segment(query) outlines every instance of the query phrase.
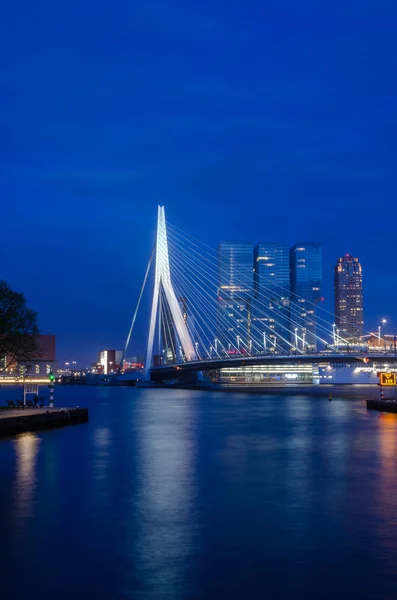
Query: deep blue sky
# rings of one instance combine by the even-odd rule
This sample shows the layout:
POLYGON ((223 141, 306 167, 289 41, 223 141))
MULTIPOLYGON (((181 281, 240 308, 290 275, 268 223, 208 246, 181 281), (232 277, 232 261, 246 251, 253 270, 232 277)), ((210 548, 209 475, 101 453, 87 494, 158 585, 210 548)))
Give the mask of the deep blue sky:
POLYGON ((326 308, 333 309, 332 268, 338 256, 348 251, 359 256, 364 270, 366 328, 375 327, 382 316, 390 319, 389 331, 397 331, 395 231, 396 216, 397 52, 396 45, 397 6, 394 0, 281 1, 169 0, 76 2, 72 0, 33 3, 19 0, 4 5, 0 25, 1 53, 0 134, 1 180, 1 276, 27 295, 30 304, 39 311, 41 330, 58 334, 58 359, 91 362, 101 347, 122 347, 153 241, 157 203, 164 203, 171 222, 215 247, 221 239, 296 241, 309 238, 323 243, 326 308))

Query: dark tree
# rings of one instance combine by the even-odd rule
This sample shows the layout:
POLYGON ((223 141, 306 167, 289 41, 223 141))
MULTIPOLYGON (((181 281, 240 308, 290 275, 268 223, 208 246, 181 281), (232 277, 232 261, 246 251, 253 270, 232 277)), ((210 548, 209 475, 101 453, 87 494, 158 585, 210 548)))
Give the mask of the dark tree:
POLYGON ((6 369, 15 362, 29 362, 38 357, 40 351, 38 338, 39 334, 39 329, 37 323, 37 313, 26 306, 26 299, 24 295, 15 291, 4 281, 0 281, 0 372, 6 369))

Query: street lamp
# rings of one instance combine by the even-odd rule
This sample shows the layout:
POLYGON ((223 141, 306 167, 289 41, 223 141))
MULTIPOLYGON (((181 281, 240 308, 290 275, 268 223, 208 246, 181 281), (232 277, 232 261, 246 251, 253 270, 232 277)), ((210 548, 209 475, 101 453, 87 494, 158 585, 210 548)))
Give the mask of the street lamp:
POLYGON ((295 347, 297 351, 298 348, 298 328, 296 327, 294 328, 295 336, 295 347))
POLYGON ((263 341, 264 349, 266 352, 267 348, 266 333, 265 331, 263 334, 263 341))
POLYGON ((336 329, 336 324, 334 324, 332 325, 333 331, 333 341, 335 347, 336 344, 336 334, 335 327, 336 329))
POLYGON ((241 336, 237 335, 237 347, 239 353, 240 350, 240 337, 241 336))

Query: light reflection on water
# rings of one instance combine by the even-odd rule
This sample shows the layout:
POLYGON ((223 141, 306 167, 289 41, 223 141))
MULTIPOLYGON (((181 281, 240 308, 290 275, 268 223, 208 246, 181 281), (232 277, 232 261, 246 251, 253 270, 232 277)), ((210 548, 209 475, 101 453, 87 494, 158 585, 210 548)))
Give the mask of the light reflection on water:
POLYGON ((99 427, 94 430, 94 442, 95 446, 94 459, 94 475, 97 480, 106 480, 111 450, 111 433, 109 427, 99 427))
POLYGON ((19 524, 32 515, 34 496, 37 484, 36 465, 41 439, 34 433, 26 433, 16 436, 14 443, 16 458, 16 467, 14 489, 14 517, 19 524))
POLYGON ((11 540, 10 545, 17 561, 24 557, 24 540, 26 531, 34 513, 35 499, 38 484, 37 479, 37 459, 41 441, 39 437, 34 433, 25 433, 17 436, 12 442, 15 453, 15 464, 10 525, 13 529, 14 533, 11 540))
MULTIPOLYGON (((0 443, 0 513, 5 529, 0 546, 1 583, 5 598, 25 598, 30 592, 33 579, 39 600, 65 600, 92 597, 116 600, 198 599, 282 598, 295 600, 347 598, 391 599, 397 596, 397 416, 367 412, 363 401, 303 397, 263 398, 256 396, 202 393, 177 390, 143 390, 98 388, 73 390, 79 405, 89 405, 90 421, 87 425, 22 436, 0 443), (45 559, 46 578, 36 577, 45 559)), ((70 388, 58 388, 58 398, 71 393, 70 388)))
POLYGON ((180 403, 177 411, 159 411, 157 403, 149 400, 141 405, 137 417, 139 421, 138 442, 139 469, 138 478, 138 490, 135 500, 137 512, 137 525, 130 538, 133 559, 141 590, 134 593, 134 598, 184 598, 186 590, 183 582, 187 575, 195 534, 196 521, 194 501, 195 487, 194 458, 196 453, 195 432, 192 426, 192 415, 195 410, 194 404, 187 402, 180 403))
MULTIPOLYGON (((377 524, 380 541, 385 551, 384 556, 388 555, 388 551, 392 551, 397 560, 396 550, 397 530, 397 482, 396 478, 397 464, 397 415, 393 414, 380 414, 378 419, 379 427, 379 434, 380 450, 379 457, 380 461, 379 486, 375 494, 375 500, 378 512, 377 524)), ((396 565, 389 564, 389 571, 395 573, 397 578, 396 565)))

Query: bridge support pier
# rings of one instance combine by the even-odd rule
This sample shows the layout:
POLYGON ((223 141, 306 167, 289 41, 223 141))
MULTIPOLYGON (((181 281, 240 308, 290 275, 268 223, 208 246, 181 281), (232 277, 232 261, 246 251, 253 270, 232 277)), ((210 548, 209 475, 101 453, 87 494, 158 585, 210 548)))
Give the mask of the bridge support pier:
POLYGON ((163 374, 158 372, 154 373, 150 373, 150 381, 157 383, 170 382, 175 380, 175 385, 181 384, 182 385, 195 385, 204 384, 206 381, 202 371, 196 371, 184 370, 167 371, 163 374))

